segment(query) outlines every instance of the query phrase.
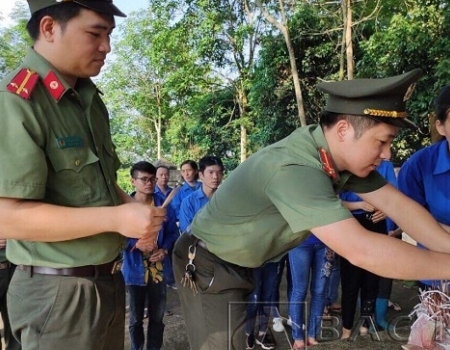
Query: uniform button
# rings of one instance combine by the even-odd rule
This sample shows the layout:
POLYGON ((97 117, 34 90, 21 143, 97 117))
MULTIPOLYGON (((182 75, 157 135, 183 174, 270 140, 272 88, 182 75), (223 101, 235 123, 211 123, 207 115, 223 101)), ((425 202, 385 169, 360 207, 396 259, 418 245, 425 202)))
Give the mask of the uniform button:
POLYGON ((80 166, 81 162, 80 159, 76 159, 74 163, 76 167, 77 166, 80 166))
POLYGON ((108 185, 112 184, 111 183, 111 180, 109 178, 107 181, 108 185))

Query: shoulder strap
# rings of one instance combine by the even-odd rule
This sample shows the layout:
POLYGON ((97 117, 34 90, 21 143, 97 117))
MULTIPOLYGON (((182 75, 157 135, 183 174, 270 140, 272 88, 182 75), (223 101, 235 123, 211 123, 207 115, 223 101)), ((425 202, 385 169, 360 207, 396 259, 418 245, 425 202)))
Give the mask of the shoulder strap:
POLYGON ((22 98, 27 100, 30 99, 33 90, 38 80, 39 76, 36 72, 30 69, 22 68, 17 74, 10 82, 7 86, 7 90, 18 95, 22 98))

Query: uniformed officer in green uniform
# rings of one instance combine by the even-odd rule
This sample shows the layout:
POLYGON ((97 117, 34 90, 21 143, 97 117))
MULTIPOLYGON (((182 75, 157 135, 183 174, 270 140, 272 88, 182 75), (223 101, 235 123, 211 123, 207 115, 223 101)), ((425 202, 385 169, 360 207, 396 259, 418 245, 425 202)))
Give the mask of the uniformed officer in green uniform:
POLYGON ((115 25, 114 16, 126 16, 109 0, 28 0, 32 16, 26 27, 35 44, 29 50, 20 67, 6 76, 0 84, 0 103, 2 110, 0 121, 0 163, 0 236, 8 239, 7 258, 17 266, 8 291, 8 308, 13 332, 25 350, 38 349, 120 350, 124 348, 124 283, 117 260, 125 242, 125 236, 141 239, 143 244, 152 245, 164 219, 165 209, 146 206, 132 200, 116 183, 116 172, 120 164, 110 134, 108 114, 97 89, 89 77, 98 75, 110 50, 110 35, 115 25))
POLYGON ((176 244, 173 255, 174 269, 192 350, 227 349, 230 343, 243 345, 244 341, 235 338, 242 334, 246 307, 243 301, 252 288, 247 269, 260 266, 267 261, 277 260, 304 240, 311 231, 330 248, 356 265, 385 277, 416 280, 421 278, 450 279, 450 263, 450 236, 423 208, 388 184, 375 170, 380 161, 391 157, 390 145, 401 127, 415 127, 406 117, 405 104, 412 91, 412 86, 422 75, 421 69, 417 69, 395 77, 322 83, 317 88, 329 94, 327 104, 318 125, 312 125, 298 129, 286 138, 257 152, 235 169, 203 209, 194 219, 191 232, 184 233, 176 244), (342 188, 354 191, 365 201, 382 211, 415 239, 432 250, 424 251, 387 236, 372 233, 363 228, 342 205, 337 195, 342 188))

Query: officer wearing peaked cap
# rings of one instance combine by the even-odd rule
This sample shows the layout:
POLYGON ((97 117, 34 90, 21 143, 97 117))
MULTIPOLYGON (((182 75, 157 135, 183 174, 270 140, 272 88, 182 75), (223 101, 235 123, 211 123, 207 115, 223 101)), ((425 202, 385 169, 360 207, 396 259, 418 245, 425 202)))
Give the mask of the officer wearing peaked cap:
MULTIPOLYGON (((243 333, 235 331, 244 323, 246 307, 242 302, 253 288, 247 269, 261 266, 267 261, 276 261, 307 238, 311 232, 329 247, 359 267, 385 277, 416 280, 422 277, 448 279, 450 271, 440 267, 450 265, 450 236, 426 211, 386 182, 375 170, 382 160, 391 158, 390 146, 400 127, 412 127, 413 123, 406 119, 405 103, 411 94, 413 85, 422 75, 419 69, 398 76, 382 79, 367 79, 319 84, 318 89, 328 93, 328 100, 319 124, 300 128, 284 139, 255 153, 233 171, 204 208, 195 217, 190 231, 182 235, 176 243, 173 254, 174 271, 191 347, 200 350, 225 349, 230 342, 246 340, 229 339, 243 333), (356 193, 366 202, 382 211, 416 240, 424 242, 431 251, 426 252, 387 236, 375 234, 365 229, 342 204, 337 195, 342 188, 356 193), (189 283, 180 284, 184 276, 189 276, 189 283)), ((251 348, 251 338, 247 344, 251 348)))
POLYGON ((72 2, 89 9, 97 12, 120 17, 125 17, 127 16, 114 5, 112 0, 27 0, 29 4, 30 10, 32 14, 40 10, 51 6, 69 3, 72 2))
POLYGON ((6 254, 8 260, 17 265, 8 292, 8 312, 13 333, 25 349, 62 349, 67 348, 89 350, 123 350, 124 343, 125 293, 119 257, 126 241, 124 236, 140 239, 144 245, 154 242, 166 214, 165 209, 152 207, 135 202, 116 184, 116 172, 120 164, 110 133, 108 114, 98 91, 91 78, 99 73, 110 50, 110 35, 115 25, 113 16, 125 16, 110 0, 28 0, 32 16, 26 28, 34 42, 20 66, 0 81, 0 103, 2 110, 0 130, 7 130, 0 139, 0 216, 1 238, 8 238, 6 254))
POLYGON ((407 119, 406 102, 411 96, 414 90, 415 82, 421 77, 423 73, 421 69, 415 69, 411 71, 397 76, 380 79, 361 79, 322 83, 317 86, 318 89, 328 94, 328 98, 325 110, 337 114, 347 114, 365 116, 399 127, 416 128, 416 125, 411 121, 407 119))

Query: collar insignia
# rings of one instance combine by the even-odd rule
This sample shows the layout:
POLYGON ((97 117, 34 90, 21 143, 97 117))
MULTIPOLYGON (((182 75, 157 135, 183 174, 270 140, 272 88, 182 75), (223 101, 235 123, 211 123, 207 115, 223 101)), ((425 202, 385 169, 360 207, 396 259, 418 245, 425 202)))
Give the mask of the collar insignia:
POLYGON ((44 79, 43 81, 46 88, 52 97, 57 101, 59 101, 59 100, 65 91, 65 88, 63 84, 56 75, 53 71, 50 71, 44 79))
POLYGON ((325 172, 330 176, 333 181, 337 178, 337 174, 333 166, 332 159, 331 161, 331 157, 329 154, 324 148, 320 147, 318 150, 321 163, 322 163, 322 167, 325 172))

